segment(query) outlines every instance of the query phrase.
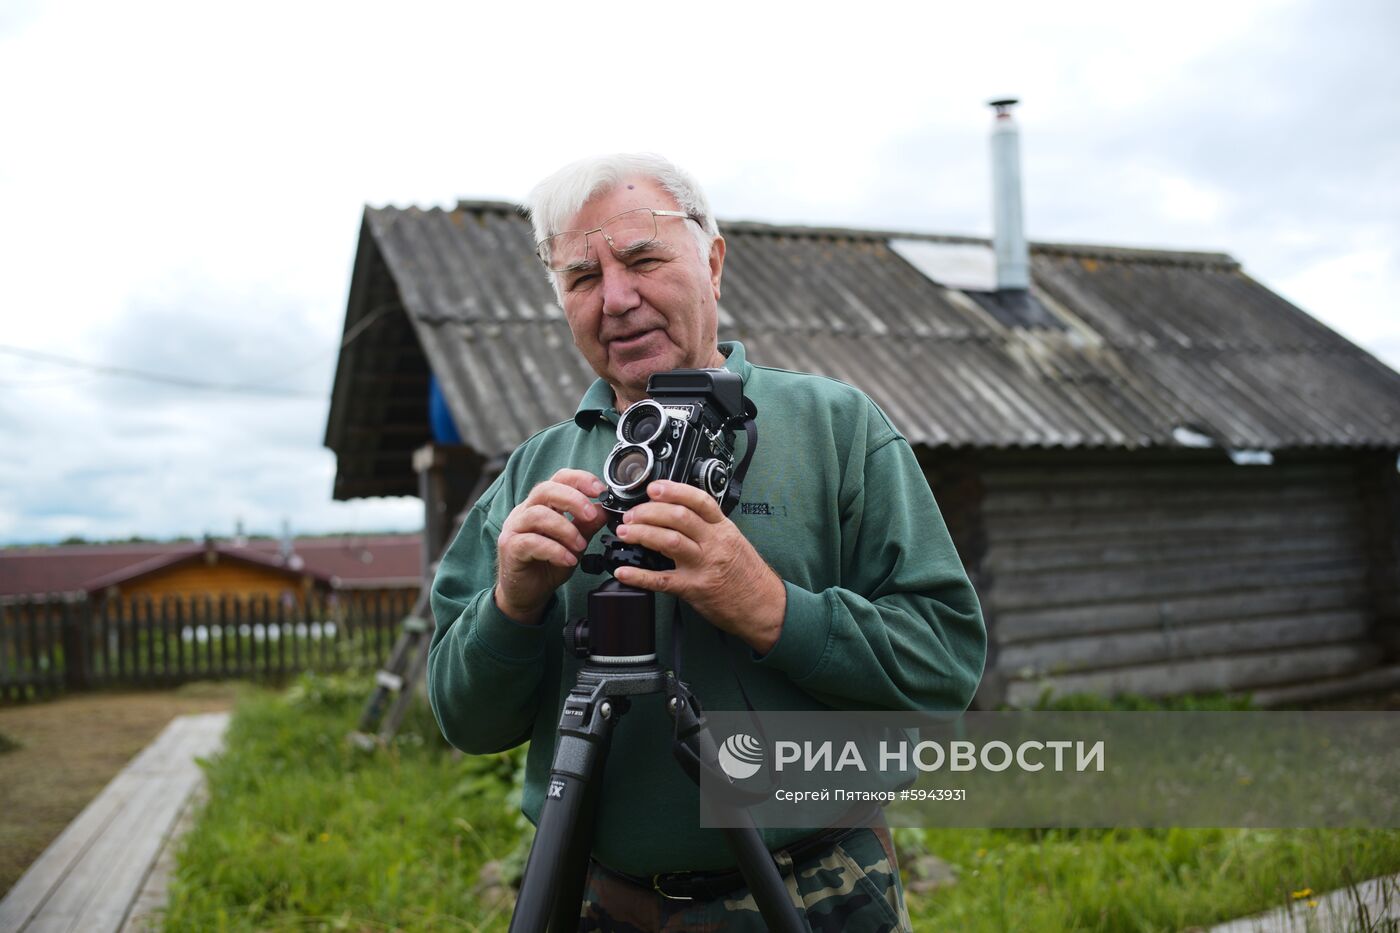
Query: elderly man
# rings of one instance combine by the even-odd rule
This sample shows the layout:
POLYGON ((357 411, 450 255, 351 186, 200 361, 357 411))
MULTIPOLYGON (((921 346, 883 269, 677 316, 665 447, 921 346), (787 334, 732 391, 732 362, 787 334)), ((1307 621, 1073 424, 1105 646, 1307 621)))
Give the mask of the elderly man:
MULTIPOLYGON (((522 809, 536 821, 548 778, 561 706, 581 663, 564 651, 560 631, 566 619, 586 615, 586 593, 601 580, 574 571, 603 522, 597 473, 614 443, 618 414, 643 397, 651 374, 677 368, 724 367, 740 375, 759 412, 760 442, 732 521, 706 493, 688 485, 657 481, 617 529, 619 538, 671 557, 674 571, 617 568, 617 580, 658 593, 658 618, 669 619, 678 599, 683 620, 683 675, 708 709, 743 709, 745 693, 757 709, 961 710, 968 705, 983 670, 985 635, 980 608, 909 444, 865 394, 834 380, 750 364, 742 344, 717 342, 718 308, 726 247, 699 186, 658 156, 612 156, 571 164, 537 186, 530 200, 536 237, 575 343, 598 377, 572 419, 537 433, 514 452, 501 476, 474 506, 442 563, 431 595, 437 625, 430 656, 430 700, 446 737, 464 751, 486 754, 531 740, 522 809)), ((665 749, 672 729, 660 696, 640 697, 615 733, 607 761, 581 929, 762 929, 762 922, 719 832, 698 828, 698 792, 665 749)), ((764 836, 816 929, 869 930, 908 928, 889 831, 881 826, 839 832, 765 831, 764 836)), ((668 626, 659 627, 658 656, 670 657, 668 626)))

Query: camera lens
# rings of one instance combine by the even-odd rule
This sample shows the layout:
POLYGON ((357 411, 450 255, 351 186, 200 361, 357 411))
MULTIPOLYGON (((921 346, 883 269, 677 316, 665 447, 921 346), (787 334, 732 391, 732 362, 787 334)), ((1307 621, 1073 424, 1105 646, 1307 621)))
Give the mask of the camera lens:
POLYGON ((642 438, 650 439, 659 432, 661 418, 650 412, 646 412, 635 420, 632 426, 634 440, 642 438))
POLYGON ((631 486, 647 474, 648 460, 645 451, 638 449, 633 449, 617 459, 614 466, 614 475, 619 485, 626 486, 631 486))
POLYGON ((605 464, 604 477, 615 493, 620 495, 634 490, 645 483, 650 476, 653 464, 653 456, 649 449, 640 445, 620 445, 613 450, 605 464))
POLYGON ((633 444, 646 444, 660 436, 667 422, 667 416, 659 404, 651 400, 643 400, 630 407, 621 417, 618 427, 618 436, 621 441, 633 444))

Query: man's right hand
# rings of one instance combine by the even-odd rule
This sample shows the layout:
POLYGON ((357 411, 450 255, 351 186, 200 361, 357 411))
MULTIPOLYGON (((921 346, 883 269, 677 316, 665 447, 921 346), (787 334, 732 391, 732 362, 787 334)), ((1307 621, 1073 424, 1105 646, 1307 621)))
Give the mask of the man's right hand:
POLYGON ((605 511, 588 499, 602 494, 606 487, 600 479, 586 472, 572 469, 563 469, 532 489, 528 496, 511 511, 503 525, 498 541, 497 563, 498 571, 494 599, 501 612, 521 623, 538 624, 541 613, 554 591, 570 577, 589 542, 606 521, 605 511))

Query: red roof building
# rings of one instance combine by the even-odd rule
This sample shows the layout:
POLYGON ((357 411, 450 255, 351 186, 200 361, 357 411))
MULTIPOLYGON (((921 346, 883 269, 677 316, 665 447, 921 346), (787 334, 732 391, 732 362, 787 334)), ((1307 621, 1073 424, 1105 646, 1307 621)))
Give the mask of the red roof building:
POLYGON ((72 545, 0 549, 0 597, 63 593, 67 594, 108 595, 281 594, 289 591, 418 590, 422 577, 422 538, 415 533, 298 538, 285 543, 274 539, 96 545, 72 545))

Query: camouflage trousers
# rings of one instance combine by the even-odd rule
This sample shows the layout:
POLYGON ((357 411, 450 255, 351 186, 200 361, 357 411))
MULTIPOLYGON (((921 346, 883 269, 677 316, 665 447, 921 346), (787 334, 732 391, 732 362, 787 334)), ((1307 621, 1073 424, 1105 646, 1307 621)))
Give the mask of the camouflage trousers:
MULTIPOLYGON (((822 933, 911 932, 912 928, 903 900, 894 848, 887 827, 854 831, 824 851, 816 852, 795 864, 785 850, 773 852, 793 903, 804 915, 811 929, 822 933)), ((601 933, 715 933, 733 931, 765 931, 767 927, 747 887, 711 900, 674 900, 623 879, 592 863, 587 879, 579 930, 601 933)))

